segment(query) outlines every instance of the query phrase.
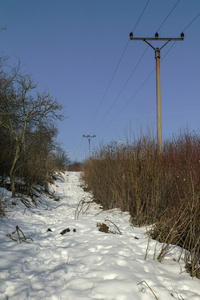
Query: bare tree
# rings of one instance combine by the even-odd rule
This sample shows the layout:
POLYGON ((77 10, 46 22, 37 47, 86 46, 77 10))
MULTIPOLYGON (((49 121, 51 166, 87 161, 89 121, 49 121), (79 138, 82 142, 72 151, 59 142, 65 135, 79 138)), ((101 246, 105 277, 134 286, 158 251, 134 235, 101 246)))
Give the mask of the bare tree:
POLYGON ((54 119, 63 120, 63 115, 58 113, 62 108, 62 106, 58 104, 57 100, 52 99, 52 98, 47 91, 40 93, 35 90, 37 86, 28 75, 21 75, 18 68, 12 70, 12 74, 9 76, 1 72, 0 83, 0 125, 8 131, 14 142, 14 152, 10 170, 9 172, 11 183, 12 196, 15 197, 15 173, 20 166, 17 164, 26 146, 27 137, 28 133, 33 132, 40 124, 46 126, 52 123, 54 119))
POLYGON ((52 153, 55 148, 55 143, 54 139, 55 139, 57 135, 57 129, 53 126, 42 126, 41 123, 39 127, 33 132, 27 132, 26 137, 26 146, 23 150, 23 152, 20 157, 18 161, 18 165, 22 167, 16 172, 19 177, 24 179, 26 183, 25 189, 28 194, 32 186, 35 186, 36 184, 45 185, 49 181, 50 177, 54 170, 51 161, 52 153))

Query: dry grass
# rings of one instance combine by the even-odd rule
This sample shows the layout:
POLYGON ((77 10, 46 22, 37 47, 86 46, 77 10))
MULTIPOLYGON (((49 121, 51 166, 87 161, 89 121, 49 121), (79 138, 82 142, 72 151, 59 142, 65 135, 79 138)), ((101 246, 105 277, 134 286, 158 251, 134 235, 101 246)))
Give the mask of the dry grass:
POLYGON ((143 137, 131 144, 127 142, 124 147, 118 147, 118 143, 113 143, 103 147, 97 151, 96 157, 85 162, 84 167, 84 179, 87 185, 93 193, 95 201, 103 205, 104 209, 109 209, 117 207, 124 211, 130 211, 133 224, 139 226, 149 224, 154 224, 152 232, 152 237, 164 243, 162 249, 157 258, 160 262, 164 257, 170 244, 178 245, 187 250, 186 262, 190 267, 190 274, 197 277, 199 264, 200 246, 200 136, 186 132, 170 140, 164 142, 162 155, 157 152, 155 140, 152 138, 147 138, 143 137))

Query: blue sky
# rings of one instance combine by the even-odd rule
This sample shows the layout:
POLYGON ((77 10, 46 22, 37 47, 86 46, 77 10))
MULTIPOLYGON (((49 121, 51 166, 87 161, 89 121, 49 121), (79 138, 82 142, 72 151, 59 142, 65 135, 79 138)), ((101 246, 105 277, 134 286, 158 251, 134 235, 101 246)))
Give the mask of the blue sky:
MULTIPOLYGON (((134 28, 134 36, 141 37, 153 37, 161 25, 159 32, 160 37, 179 37, 181 32, 185 30, 185 41, 177 41, 174 45, 172 41, 161 50, 161 91, 162 113, 162 129, 164 138, 168 137, 186 127, 199 133, 200 127, 200 16, 187 28, 190 23, 200 11, 200 0, 181 0, 164 23, 164 21, 178 0, 150 0, 143 14, 141 14, 148 0, 0 0, 0 27, 7 26, 7 30, 0 31, 0 53, 9 56, 11 65, 16 64, 19 57, 25 73, 31 74, 34 81, 38 82, 38 90, 43 91, 46 87, 52 96, 58 100, 64 107, 65 121, 58 124, 59 132, 58 141, 68 154, 72 160, 82 160, 88 156, 88 142, 82 135, 97 135, 91 141, 91 151, 102 143, 107 143, 111 141, 122 141, 133 134, 137 136, 142 126, 144 133, 149 126, 156 134, 156 101, 155 72, 153 72, 155 65, 154 51, 142 41, 129 41, 129 34, 134 28)), ((156 42, 153 46, 160 47, 160 42, 156 42)))

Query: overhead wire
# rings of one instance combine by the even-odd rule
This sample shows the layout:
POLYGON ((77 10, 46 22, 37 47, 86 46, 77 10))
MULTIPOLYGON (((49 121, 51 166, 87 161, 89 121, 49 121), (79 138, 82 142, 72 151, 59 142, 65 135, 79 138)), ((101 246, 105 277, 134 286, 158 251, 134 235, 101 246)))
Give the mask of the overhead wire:
POLYGON ((189 28, 196 19, 200 16, 200 11, 194 18, 186 27, 183 31, 184 32, 189 28))
MULTIPOLYGON (((190 20, 190 22, 182 32, 185 32, 192 24, 200 15, 200 11, 192 20, 191 22, 190 20)), ((163 57, 164 60, 165 57, 176 43, 178 41, 174 41, 172 45, 169 49, 165 54, 163 57)))
POLYGON ((148 0, 146 3, 146 4, 143 9, 138 19, 138 20, 135 25, 132 31, 133 32, 134 32, 143 14, 146 9, 147 6, 150 1, 151 0, 148 0))
POLYGON ((145 50, 139 60, 135 66, 135 67, 129 76, 122 88, 118 94, 114 101, 110 106, 106 113, 99 123, 95 128, 94 131, 96 131, 104 120, 105 120, 106 116, 108 115, 112 108, 115 104, 119 98, 123 91, 127 85, 129 81, 135 72, 141 62, 149 47, 147 46, 145 50))
MULTIPOLYGON (((114 70, 113 74, 111 78, 100 102, 98 107, 93 116, 93 117, 86 130, 87 131, 93 122, 99 111, 101 107, 109 89, 111 85, 119 67, 123 58, 127 48, 130 40, 128 38, 128 40, 122 53, 115 69, 114 70)), ((136 28, 143 14, 146 9, 147 6, 150 1, 151 0, 147 0, 147 1, 137 21, 133 29, 133 33, 136 28)))
MULTIPOLYGON (((119 98, 119 97, 126 86, 131 77, 135 71, 137 67, 142 59, 147 50, 147 48, 144 53, 139 61, 139 62, 136 66, 126 82, 123 87, 119 93, 117 97, 111 105, 106 113, 102 119, 99 123, 95 128, 94 131, 96 131, 104 120, 105 120, 106 117, 111 110, 114 105, 119 98)), ((168 14, 157 30, 157 33, 160 30, 165 23, 176 7, 179 4, 180 0, 178 0, 168 14)), ((141 18, 144 11, 145 11, 146 7, 148 4, 148 2, 147 2, 137 22, 133 30, 134 31, 138 24, 141 18)), ((147 47, 148 49, 148 46, 147 47)))
MULTIPOLYGON (((117 114, 103 129, 98 132, 99 133, 101 133, 103 131, 112 124, 121 113, 127 106, 135 97, 142 88, 146 83, 155 71, 156 69, 156 67, 153 68, 153 69, 146 78, 140 86, 127 102, 125 104, 117 114)), ((161 60, 162 62, 164 59, 174 46, 176 42, 176 40, 168 50, 161 60)))
POLYGON ((116 74, 120 64, 123 58, 129 43, 129 40, 128 40, 118 62, 113 74, 112 75, 112 76, 107 87, 101 100, 97 109, 94 114, 92 119, 86 130, 87 131, 89 127, 90 127, 99 111, 101 107, 106 96, 109 89, 116 74))
MULTIPOLYGON (((117 114, 103 129, 98 132, 99 133, 101 133, 102 132, 112 124, 120 114, 127 106, 135 97, 137 94, 142 88, 151 76, 155 71, 156 68, 154 66, 154 68, 147 77, 136 91, 117 114)), ((186 27, 183 31, 184 32, 191 26, 196 19, 200 16, 200 12, 199 12, 186 27)), ((164 59, 168 54, 169 53, 176 43, 176 41, 174 41, 170 48, 168 50, 165 54, 161 60, 162 62, 164 59)), ((164 22, 163 23, 164 25, 164 22)))
POLYGON ((136 91, 131 97, 125 104, 122 108, 108 124, 101 130, 96 134, 103 132, 101 131, 103 131, 112 124, 121 113, 133 99, 142 88, 154 72, 156 68, 155 67, 147 77, 136 91))
POLYGON ((178 0, 171 10, 167 16, 161 24, 157 30, 157 32, 160 30, 169 17, 180 1, 181 0, 178 0))

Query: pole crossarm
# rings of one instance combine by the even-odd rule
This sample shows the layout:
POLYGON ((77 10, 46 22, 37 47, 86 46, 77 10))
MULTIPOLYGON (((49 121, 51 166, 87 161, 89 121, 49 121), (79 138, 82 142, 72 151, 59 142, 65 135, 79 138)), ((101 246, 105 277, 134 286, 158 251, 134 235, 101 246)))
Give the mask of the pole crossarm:
POLYGON ((146 38, 140 37, 142 38, 138 37, 131 37, 130 35, 130 40, 141 40, 145 41, 150 40, 154 40, 159 41, 159 40, 163 41, 166 40, 173 41, 177 41, 184 40, 184 37, 182 38, 183 37, 179 38, 146 38))
POLYGON ((83 135, 83 137, 85 137, 89 139, 97 136, 95 135, 83 135))
POLYGON ((160 38, 158 33, 155 34, 155 37, 134 37, 132 32, 129 34, 130 40, 136 40, 149 41, 147 40, 156 41, 179 41, 184 40, 184 33, 182 32, 179 38, 160 38))

